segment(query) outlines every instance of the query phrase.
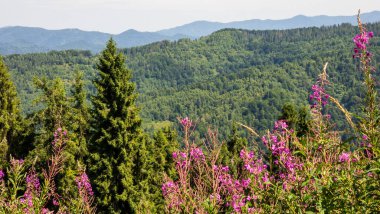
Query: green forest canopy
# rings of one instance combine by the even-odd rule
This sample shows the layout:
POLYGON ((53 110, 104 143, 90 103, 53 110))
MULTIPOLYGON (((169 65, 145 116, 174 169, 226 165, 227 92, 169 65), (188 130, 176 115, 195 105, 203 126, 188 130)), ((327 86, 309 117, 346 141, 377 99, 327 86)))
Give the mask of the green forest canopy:
MULTIPOLYGON (((286 103, 293 103, 298 106, 307 105, 311 86, 320 72, 324 63, 329 62, 328 73, 331 84, 327 91, 341 101, 348 110, 353 110, 363 99, 357 58, 352 59, 352 37, 359 29, 346 23, 339 26, 285 30, 254 31, 227 29, 216 32, 211 35, 196 40, 184 39, 175 42, 163 41, 140 47, 121 50, 127 55, 126 65, 133 71, 133 80, 136 84, 139 95, 137 103, 140 108, 144 126, 148 129, 176 122, 178 116, 189 116, 197 121, 197 130, 202 134, 209 125, 219 129, 219 133, 226 134, 231 128, 231 122, 237 121, 261 131, 271 127, 272 123, 281 113, 282 106, 286 103)), ((5 63, 9 67, 19 95, 24 113, 32 112, 38 105, 31 104, 38 92, 33 85, 33 78, 45 76, 49 79, 62 78, 67 85, 73 84, 75 70, 84 71, 87 88, 91 95, 95 90, 91 82, 97 74, 95 65, 97 58, 88 51, 69 50, 19 55, 11 55, 4 58, 5 63)), ((371 49, 378 63, 380 60, 380 41, 378 35, 380 31, 380 23, 368 24, 367 28, 375 33, 371 49)), ((342 127, 344 123, 341 114, 336 110, 330 109, 338 127, 342 127)))

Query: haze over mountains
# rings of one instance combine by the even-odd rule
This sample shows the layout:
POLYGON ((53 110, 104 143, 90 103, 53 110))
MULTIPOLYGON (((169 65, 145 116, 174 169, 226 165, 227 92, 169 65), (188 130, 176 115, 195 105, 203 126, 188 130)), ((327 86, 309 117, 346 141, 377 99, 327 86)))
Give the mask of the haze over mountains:
MULTIPOLYGON (((16 26, 18 27, 6 27, 0 28, 0 54, 4 55, 40 52, 44 52, 52 50, 65 50, 70 49, 89 50, 96 53, 103 49, 107 40, 112 36, 118 44, 118 47, 123 48, 139 46, 159 41, 166 40, 174 41, 183 38, 189 38, 194 39, 211 34, 211 33, 225 28, 229 28, 253 30, 266 30, 289 29, 307 27, 316 27, 334 25, 345 23, 356 24, 356 16, 319 16, 309 17, 300 15, 292 18, 280 20, 262 20, 256 19, 226 23, 203 21, 198 21, 176 27, 155 32, 141 32, 134 30, 128 30, 116 35, 106 33, 90 31, 84 31, 77 29, 47 30, 42 28, 26 27, 16 26)), ((361 18, 364 23, 380 22, 380 11, 361 14, 361 18)))

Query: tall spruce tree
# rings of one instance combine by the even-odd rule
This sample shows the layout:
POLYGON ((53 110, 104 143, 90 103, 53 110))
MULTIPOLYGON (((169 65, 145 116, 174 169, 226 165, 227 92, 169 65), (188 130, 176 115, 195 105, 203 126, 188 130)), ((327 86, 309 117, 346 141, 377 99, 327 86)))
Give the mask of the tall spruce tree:
POLYGON ((86 98, 87 94, 84 89, 83 72, 76 71, 73 85, 71 90, 72 96, 72 109, 73 111, 71 115, 70 121, 71 121, 70 125, 70 129, 75 135, 74 140, 78 142, 80 151, 79 154, 79 159, 82 161, 88 155, 88 151, 87 147, 86 138, 88 134, 90 113, 86 98))
MULTIPOLYGON (((100 55, 97 67, 99 71, 99 77, 93 82, 97 90, 97 95, 92 97, 93 111, 92 135, 89 145, 89 150, 90 154, 88 168, 89 173, 94 189, 98 211, 102 213, 132 213, 136 212, 137 206, 137 201, 140 198, 138 190, 140 176, 136 170, 145 157, 140 157, 147 152, 138 151, 145 148, 145 145, 139 145, 146 141, 142 139, 141 120, 138 114, 139 110, 134 103, 138 95, 135 92, 135 84, 131 82, 132 73, 125 65, 125 58, 122 53, 117 53, 116 43, 111 39, 107 43, 106 48, 100 55)), ((142 171, 139 167, 138 171, 142 171)))
POLYGON ((150 192, 149 197, 151 202, 155 204, 154 210, 151 210, 155 213, 164 213, 164 199, 162 193, 161 186, 163 182, 163 177, 164 173, 175 181, 177 173, 175 167, 175 163, 172 157, 173 152, 177 151, 179 148, 179 144, 177 140, 177 132, 173 129, 169 127, 165 127, 155 132, 153 138, 153 142, 149 146, 150 157, 149 170, 149 178, 150 192))
POLYGON ((17 130, 19 116, 19 108, 18 110, 19 101, 17 97, 16 89, 10 77, 8 70, 1 57, 0 58, 0 169, 4 168, 8 154, 9 145, 11 140, 14 135, 14 131, 17 130))

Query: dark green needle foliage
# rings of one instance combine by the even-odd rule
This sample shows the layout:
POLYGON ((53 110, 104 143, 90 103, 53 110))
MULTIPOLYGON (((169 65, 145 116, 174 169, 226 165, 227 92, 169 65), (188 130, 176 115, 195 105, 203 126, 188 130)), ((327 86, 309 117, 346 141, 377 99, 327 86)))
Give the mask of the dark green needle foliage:
POLYGON ((172 127, 166 127, 159 130, 154 134, 153 141, 149 150, 152 154, 150 160, 150 175, 149 180, 151 187, 151 197, 153 202, 156 206, 154 211, 160 213, 164 213, 164 201, 162 195, 161 187, 163 180, 163 175, 165 174, 171 178, 176 179, 176 173, 175 164, 172 157, 173 152, 177 151, 179 148, 178 137, 177 133, 172 127))
POLYGON ((18 107, 19 103, 17 96, 16 89, 10 77, 8 70, 1 57, 0 58, 0 169, 4 168, 6 160, 8 156, 8 150, 14 136, 14 132, 18 127, 19 111, 18 107))
POLYGON ((134 103, 138 95, 135 92, 135 84, 131 82, 131 71, 124 66, 125 58, 121 53, 117 53, 115 42, 112 39, 108 41, 106 48, 100 55, 97 65, 99 75, 94 84, 97 90, 97 94, 92 97, 93 111, 92 136, 90 142, 89 149, 90 155, 88 168, 90 176, 94 189, 98 211, 102 213, 134 213, 137 207, 136 202, 139 198, 138 193, 138 185, 140 177, 136 171, 136 164, 140 164, 144 154, 145 145, 140 145, 142 141, 141 119, 138 114, 139 110, 134 103))
POLYGON ((235 177, 238 173, 238 169, 242 166, 243 162, 241 160, 240 156, 240 152, 242 149, 246 149, 248 145, 248 142, 246 138, 240 136, 237 125, 233 123, 231 133, 228 138, 227 142, 222 144, 222 146, 220 156, 221 164, 229 166, 230 170, 235 177))

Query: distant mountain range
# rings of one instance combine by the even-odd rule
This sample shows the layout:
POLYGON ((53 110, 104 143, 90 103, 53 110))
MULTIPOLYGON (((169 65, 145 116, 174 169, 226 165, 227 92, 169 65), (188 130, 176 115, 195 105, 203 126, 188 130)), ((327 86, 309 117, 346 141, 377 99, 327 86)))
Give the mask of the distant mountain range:
MULTIPOLYGON (((203 21, 199 21, 173 28, 159 31, 157 32, 163 35, 170 36, 181 34, 187 35, 195 38, 208 35, 218 30, 226 28, 240 29, 255 30, 279 30, 299 28, 308 27, 316 27, 336 25, 344 23, 349 23, 353 25, 357 25, 357 16, 323 16, 325 15, 309 17, 303 15, 299 15, 292 18, 280 20, 273 20, 267 19, 265 20, 255 19, 243 21, 239 21, 226 23, 214 22, 203 21)), ((372 11, 374 12, 360 14, 361 20, 365 23, 371 23, 380 21, 380 11, 372 11)))
MULTIPOLYGON (((261 20, 257 19, 225 23, 202 21, 198 21, 173 28, 162 30, 155 32, 139 32, 135 30, 128 30, 120 34, 114 35, 106 33, 90 31, 84 31, 77 29, 49 30, 40 28, 15 26, 17 27, 6 27, 0 28, 0 54, 5 55, 38 52, 44 52, 52 50, 64 50, 71 49, 90 50, 96 53, 103 49, 107 40, 112 36, 118 44, 118 47, 123 48, 139 46, 159 41, 166 40, 174 41, 183 38, 189 38, 193 39, 208 35, 221 29, 228 28, 255 30, 286 29, 309 27, 316 27, 334 25, 345 23, 356 24, 356 16, 319 16, 309 17, 301 15, 289 19, 277 20, 261 20)), ((366 23, 380 22, 380 10, 368 13, 363 13, 361 16, 362 21, 366 23)))

